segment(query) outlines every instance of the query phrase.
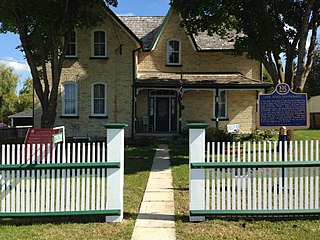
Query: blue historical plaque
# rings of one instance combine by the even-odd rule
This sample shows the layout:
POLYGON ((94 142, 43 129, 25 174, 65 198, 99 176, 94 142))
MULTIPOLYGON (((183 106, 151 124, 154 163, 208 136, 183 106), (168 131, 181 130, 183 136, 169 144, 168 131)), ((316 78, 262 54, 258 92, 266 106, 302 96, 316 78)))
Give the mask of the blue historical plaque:
POLYGON ((259 94, 259 127, 278 127, 285 126, 289 128, 306 128, 309 126, 309 122, 307 106, 307 95, 303 93, 295 93, 291 91, 289 85, 285 84, 279 84, 274 92, 270 94, 259 94))

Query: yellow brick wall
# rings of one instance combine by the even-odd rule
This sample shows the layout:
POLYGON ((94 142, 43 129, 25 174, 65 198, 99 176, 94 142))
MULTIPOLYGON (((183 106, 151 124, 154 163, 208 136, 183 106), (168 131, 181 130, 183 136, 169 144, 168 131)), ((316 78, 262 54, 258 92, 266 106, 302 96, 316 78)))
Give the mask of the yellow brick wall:
MULTIPOLYGON (((111 18, 109 16, 102 25, 92 29, 77 29, 77 59, 66 59, 64 65, 61 77, 61 83, 68 82, 76 82, 78 85, 78 118, 65 118, 61 117, 62 111, 62 104, 61 99, 62 89, 60 83, 57 111, 56 126, 61 125, 66 126, 67 137, 78 135, 88 135, 93 138, 101 138, 106 136, 106 131, 102 123, 115 123, 114 96, 117 96, 118 122, 129 124, 125 131, 125 136, 130 136, 131 132, 132 100, 132 83, 133 79, 132 56, 132 51, 138 47, 133 39, 116 24, 111 22, 111 18), (107 87, 107 109, 108 119, 90 118, 91 112, 91 88, 92 84, 98 82, 105 83, 107 87), (102 30, 106 31, 107 45, 107 55, 108 59, 90 59, 91 55, 92 33, 93 30, 102 30), (115 50, 119 47, 122 43, 122 55, 117 55, 115 50)), ((36 108, 36 127, 40 126, 41 109, 36 108)))
POLYGON ((181 18, 174 12, 169 17, 168 21, 153 52, 139 52, 139 71, 151 71, 174 72, 180 72, 181 70, 185 72, 240 72, 249 78, 260 79, 260 62, 250 59, 249 59, 244 56, 237 56, 233 55, 229 52, 198 52, 193 48, 192 43, 185 33, 184 29, 180 27, 181 18), (172 39, 181 40, 181 61, 182 67, 171 67, 166 66, 167 60, 167 42, 172 39))
MULTIPOLYGON (((240 124, 241 130, 244 133, 250 133, 256 129, 256 96, 257 92, 254 90, 228 90, 227 93, 227 120, 219 119, 219 128, 220 128, 226 131, 226 124, 240 124)), ((182 128, 185 128, 187 123, 196 122, 203 122, 208 124, 213 127, 216 127, 216 123, 213 119, 215 115, 215 107, 213 101, 214 91, 206 90, 201 90, 197 91, 191 90, 193 91, 186 91, 183 96, 182 104, 184 105, 184 110, 182 110, 182 128)))

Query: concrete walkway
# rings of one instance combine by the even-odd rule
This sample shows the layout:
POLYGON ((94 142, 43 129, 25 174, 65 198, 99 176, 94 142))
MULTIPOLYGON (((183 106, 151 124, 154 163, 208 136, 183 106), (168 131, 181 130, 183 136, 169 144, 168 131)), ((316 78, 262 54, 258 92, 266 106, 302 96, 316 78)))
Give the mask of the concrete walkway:
POLYGON ((174 203, 171 171, 170 166, 170 159, 167 145, 159 145, 156 151, 147 186, 136 222, 133 234, 131 240, 175 240, 175 224, 174 203))

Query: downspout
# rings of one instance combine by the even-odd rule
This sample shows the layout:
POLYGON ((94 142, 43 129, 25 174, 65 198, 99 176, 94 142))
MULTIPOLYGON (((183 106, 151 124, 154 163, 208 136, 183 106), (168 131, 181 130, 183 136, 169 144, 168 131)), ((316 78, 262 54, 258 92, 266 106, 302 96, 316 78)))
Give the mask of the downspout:
POLYGON ((216 128, 219 128, 219 117, 218 119, 219 111, 219 88, 214 89, 216 90, 215 95, 215 116, 216 124, 216 128))
POLYGON ((131 134, 132 138, 134 138, 135 128, 135 120, 136 100, 136 86, 135 88, 136 77, 137 73, 136 75, 136 60, 135 56, 136 52, 142 49, 142 47, 136 48, 138 49, 133 50, 132 55, 132 66, 133 70, 132 87, 132 109, 131 126, 131 134))

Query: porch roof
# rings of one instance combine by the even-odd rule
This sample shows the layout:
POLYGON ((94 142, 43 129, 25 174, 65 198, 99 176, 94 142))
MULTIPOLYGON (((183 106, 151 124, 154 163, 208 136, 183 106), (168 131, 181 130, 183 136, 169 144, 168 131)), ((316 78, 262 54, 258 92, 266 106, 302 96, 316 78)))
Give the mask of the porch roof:
POLYGON ((134 83, 134 87, 155 88, 179 88, 179 80, 182 79, 183 88, 220 88, 253 89, 262 89, 272 87, 271 83, 261 81, 249 78, 238 72, 230 73, 195 73, 197 72, 189 73, 179 73, 157 72, 139 72, 138 77, 134 83))

